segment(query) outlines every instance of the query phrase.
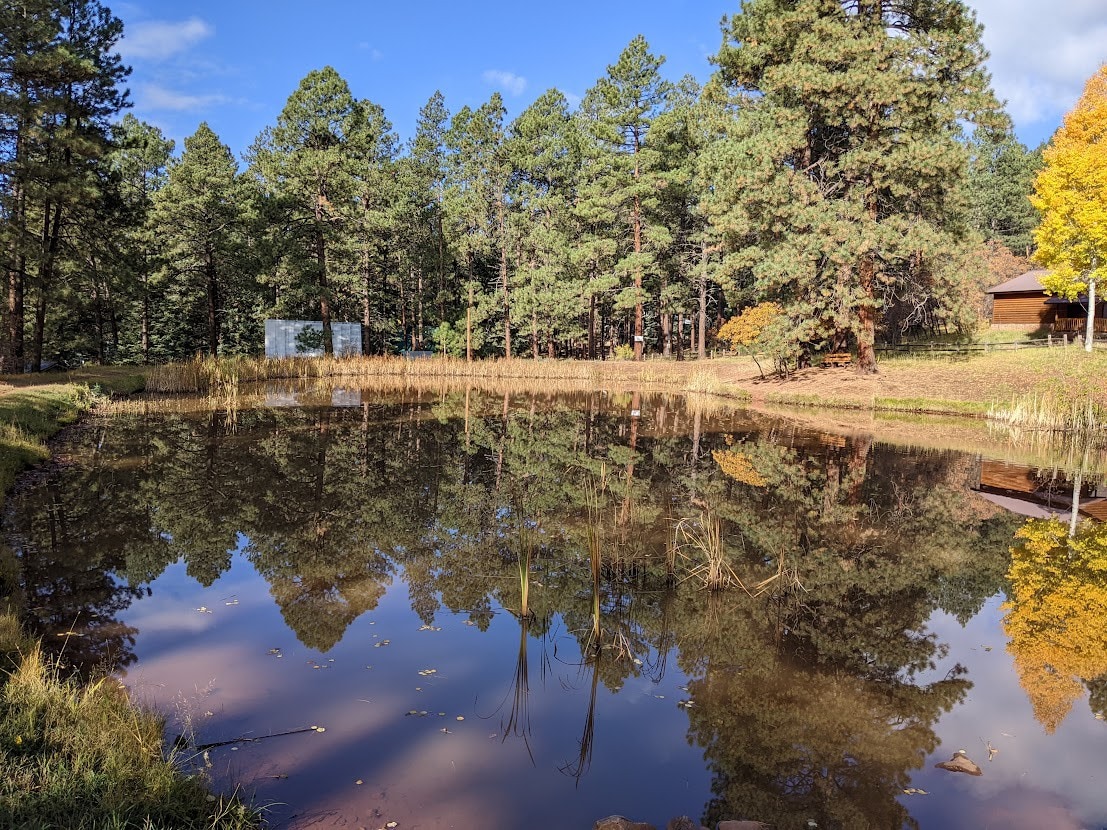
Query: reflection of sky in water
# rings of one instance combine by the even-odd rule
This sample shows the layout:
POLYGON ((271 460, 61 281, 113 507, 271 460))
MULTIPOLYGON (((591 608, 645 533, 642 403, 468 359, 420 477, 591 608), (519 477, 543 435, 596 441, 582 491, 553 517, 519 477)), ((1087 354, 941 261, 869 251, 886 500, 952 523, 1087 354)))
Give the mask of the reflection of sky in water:
POLYGON ((943 613, 935 614, 929 625, 940 641, 950 643, 950 652, 931 677, 939 677, 957 662, 967 666, 973 686, 964 702, 942 718, 935 729, 941 742, 922 771, 912 776, 912 786, 929 791, 929 796, 911 796, 908 805, 924 827, 1074 828, 1107 825, 1107 789, 1101 777, 1103 759, 1107 756, 1107 723, 1096 720, 1088 708, 1086 696, 1076 701, 1071 712, 1052 736, 1034 718, 1032 707, 1017 678, 1002 627, 1002 597, 995 597, 962 629, 956 619, 943 613), (981 777, 951 774, 932 765, 947 759, 961 748, 984 770, 981 777), (998 751, 989 763, 986 740, 998 751))
POLYGON ((125 679, 138 695, 172 714, 171 731, 188 713, 200 744, 318 725, 327 729, 210 750, 214 774, 220 783, 238 782, 261 804, 274 803, 270 817, 278 823, 296 816, 295 826, 317 819, 321 828, 341 819, 355 825, 391 820, 422 827, 586 827, 604 815, 622 812, 662 824, 681 812, 697 816, 711 794, 701 752, 686 743, 687 717, 675 704, 688 695, 679 688, 687 682, 673 664, 659 685, 646 678, 630 679, 617 696, 599 685, 594 751, 590 768, 579 783, 558 769, 576 760, 591 689, 590 671, 580 666, 576 644, 558 625, 545 641, 528 637, 530 739, 501 734, 511 709, 520 624, 508 613, 497 612, 487 633, 465 624, 464 616, 439 613, 435 624, 441 631, 422 630, 400 581, 384 595, 377 609, 355 620, 337 646, 325 654, 302 647, 284 624, 264 582, 240 556, 230 571, 205 590, 187 576, 181 563, 173 566, 153 584, 153 596, 135 602, 124 618, 141 631, 135 648, 139 659, 125 679), (429 712, 426 717, 406 715, 411 710, 429 712))

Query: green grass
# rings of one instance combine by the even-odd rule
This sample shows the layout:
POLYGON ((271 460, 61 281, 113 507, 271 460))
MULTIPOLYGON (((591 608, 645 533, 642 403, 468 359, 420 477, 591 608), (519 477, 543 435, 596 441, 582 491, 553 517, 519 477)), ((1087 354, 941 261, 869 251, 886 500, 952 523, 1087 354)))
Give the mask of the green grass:
POLYGON ((75 421, 80 414, 91 406, 96 398, 88 387, 75 385, 48 385, 32 388, 26 388, 0 395, 0 506, 18 475, 24 470, 49 458, 49 451, 44 442, 66 425, 75 421))
MULTIPOLYGON (((0 683, 0 826, 5 828, 89 830, 225 828, 235 830, 260 826, 260 815, 234 798, 212 796, 201 778, 181 772, 173 755, 166 756, 163 745, 164 722, 156 715, 133 705, 117 682, 109 677, 88 685, 64 679, 38 648, 25 646, 17 665, 0 683)), ((10 615, 0 615, 0 630, 10 637, 16 636, 10 615)))
POLYGON ((983 417, 988 414, 989 408, 987 404, 977 401, 954 400, 918 398, 875 397, 873 409, 880 411, 903 412, 913 413, 965 415, 976 417, 983 417))

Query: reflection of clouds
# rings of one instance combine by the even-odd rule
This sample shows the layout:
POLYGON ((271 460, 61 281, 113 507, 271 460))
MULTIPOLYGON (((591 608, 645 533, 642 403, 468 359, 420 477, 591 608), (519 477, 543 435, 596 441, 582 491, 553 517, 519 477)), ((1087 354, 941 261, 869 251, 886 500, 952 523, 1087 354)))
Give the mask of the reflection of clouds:
POLYGON ((934 672, 941 676, 957 661, 967 666, 973 687, 964 703, 942 717, 935 730, 941 742, 913 784, 948 799, 952 790, 967 803, 948 802, 948 809, 960 816, 951 826, 1056 827, 1079 826, 1069 819, 1059 824, 1057 801, 1082 821, 1099 825, 1107 821, 1107 791, 1094 775, 1107 751, 1107 726, 1095 720, 1087 707, 1079 702, 1054 734, 1049 736, 1035 718, 1002 637, 1002 598, 993 598, 963 629, 951 615, 935 614, 929 628, 951 646, 949 656, 934 672), (984 777, 971 779, 933 769, 933 765, 961 747, 983 768, 984 777), (995 816, 1013 791, 1021 791, 1027 802, 1026 814, 1052 816, 1038 824, 1007 824, 995 816), (979 811, 989 809, 987 820, 962 823, 965 810, 979 811), (983 741, 989 741, 999 751, 990 763, 983 741), (1029 789, 1041 792, 1035 799, 1026 794, 1029 789))

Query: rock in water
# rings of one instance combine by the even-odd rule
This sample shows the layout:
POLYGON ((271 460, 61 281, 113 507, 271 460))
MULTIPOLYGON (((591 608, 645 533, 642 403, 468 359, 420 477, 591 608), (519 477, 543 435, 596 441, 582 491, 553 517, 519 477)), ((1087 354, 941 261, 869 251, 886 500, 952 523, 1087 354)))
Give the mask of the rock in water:
POLYGON ((656 830, 655 826, 642 822, 636 822, 619 815, 613 815, 597 821, 593 826, 593 830, 656 830))
POLYGON ((980 776, 983 774, 981 768, 969 759, 964 750, 958 750, 949 761, 937 763, 936 767, 952 772, 964 773, 975 776, 980 776))

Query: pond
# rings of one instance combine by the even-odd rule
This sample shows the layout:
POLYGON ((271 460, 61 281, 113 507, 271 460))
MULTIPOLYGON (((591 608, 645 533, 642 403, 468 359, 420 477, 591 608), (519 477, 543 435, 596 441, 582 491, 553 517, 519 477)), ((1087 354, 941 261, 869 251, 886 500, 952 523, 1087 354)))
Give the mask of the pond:
MULTIPOLYGON (((183 759, 263 806, 275 827, 584 828, 614 812, 657 825, 684 814, 711 828, 722 819, 755 819, 779 828, 1077 828, 1106 825, 1107 680, 1101 526, 1086 522, 1071 543, 1065 525, 1010 512, 1031 491, 1064 492, 1068 483, 991 458, 950 450, 908 450, 867 436, 831 434, 769 414, 704 409, 677 396, 603 393, 584 395, 335 391, 317 399, 274 388, 266 406, 213 413, 189 405, 163 406, 91 421, 69 433, 58 463, 28 479, 9 503, 6 529, 21 562, 28 625, 80 673, 115 672, 135 697, 165 712, 183 759), (960 750, 979 776, 939 768, 960 750)), ((1076 487, 1093 504, 1092 476, 1076 487)))

